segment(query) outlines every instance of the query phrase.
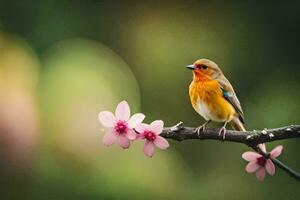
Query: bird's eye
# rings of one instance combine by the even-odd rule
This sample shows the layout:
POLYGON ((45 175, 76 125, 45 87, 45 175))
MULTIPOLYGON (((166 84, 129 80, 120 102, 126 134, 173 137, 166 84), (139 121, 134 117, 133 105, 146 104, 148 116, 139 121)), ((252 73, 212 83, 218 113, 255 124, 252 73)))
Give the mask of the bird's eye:
POLYGON ((209 68, 205 65, 202 65, 201 67, 202 69, 206 69, 209 68))

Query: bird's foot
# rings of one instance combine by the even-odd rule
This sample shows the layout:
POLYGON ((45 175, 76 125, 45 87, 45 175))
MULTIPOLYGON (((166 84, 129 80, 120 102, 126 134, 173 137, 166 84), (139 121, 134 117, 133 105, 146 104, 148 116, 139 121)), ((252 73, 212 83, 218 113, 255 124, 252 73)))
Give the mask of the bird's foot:
POLYGON ((199 138, 200 138, 200 133, 203 133, 206 129, 206 124, 204 124, 202 125, 197 128, 196 127, 196 132, 199 138))
POLYGON ((226 127, 222 127, 219 132, 219 136, 221 137, 222 135, 222 139, 225 140, 226 132, 226 127))
POLYGON ((204 132, 205 131, 207 126, 211 121, 212 120, 209 120, 207 121, 203 124, 197 128, 196 127, 196 132, 199 138, 201 138, 200 135, 201 131, 203 134, 204 132))

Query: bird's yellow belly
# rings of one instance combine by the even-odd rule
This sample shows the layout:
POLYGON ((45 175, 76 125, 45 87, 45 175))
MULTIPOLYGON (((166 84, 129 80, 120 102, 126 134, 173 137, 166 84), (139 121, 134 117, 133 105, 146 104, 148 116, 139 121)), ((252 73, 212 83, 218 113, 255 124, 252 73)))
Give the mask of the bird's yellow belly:
POLYGON ((235 112, 235 110, 233 106, 224 98, 221 90, 219 86, 218 82, 214 81, 204 83, 200 84, 192 83, 190 86, 190 96, 193 107, 199 115, 200 114, 206 120, 211 120, 217 122, 223 122, 227 121, 227 122, 231 121, 234 116, 235 112))
POLYGON ((235 111, 232 105, 224 99, 225 100, 219 99, 215 100, 206 102, 207 101, 202 100, 199 98, 193 107, 196 111, 199 114, 206 120, 211 120, 216 122, 220 122, 231 121, 235 112, 235 111))

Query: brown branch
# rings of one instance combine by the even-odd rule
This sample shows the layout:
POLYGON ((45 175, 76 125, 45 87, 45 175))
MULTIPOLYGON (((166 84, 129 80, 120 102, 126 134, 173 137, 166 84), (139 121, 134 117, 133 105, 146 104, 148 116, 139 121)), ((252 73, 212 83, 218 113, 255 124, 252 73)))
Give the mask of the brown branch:
POLYGON ((228 130, 226 132, 226 138, 223 140, 219 135, 219 129, 207 129, 199 134, 199 138, 196 132, 196 128, 184 127, 182 121, 176 125, 172 127, 166 127, 161 134, 162 137, 179 141, 190 139, 211 140, 218 140, 231 142, 242 143, 247 145, 251 147, 262 143, 266 143, 278 140, 282 140, 292 138, 300 138, 300 125, 292 125, 284 127, 272 129, 266 129, 258 131, 254 130, 255 131, 245 131, 247 132, 228 130))
MULTIPOLYGON (((207 129, 203 132, 201 132, 198 137, 196 132, 196 128, 184 127, 182 121, 176 125, 172 127, 165 128, 161 134, 162 137, 175 140, 180 141, 191 139, 210 140, 217 140, 230 142, 241 143, 246 145, 252 148, 259 153, 265 157, 269 159, 269 154, 262 151, 257 145, 262 143, 266 143, 274 141, 287 139, 294 138, 300 138, 300 125, 292 125, 284 127, 272 129, 266 129, 258 131, 247 131, 245 132, 229 130, 226 131, 226 136, 224 140, 219 134, 219 129, 207 129)), ((289 167, 277 159, 271 158, 274 164, 283 170, 296 180, 300 181, 300 174, 293 170, 289 167)))

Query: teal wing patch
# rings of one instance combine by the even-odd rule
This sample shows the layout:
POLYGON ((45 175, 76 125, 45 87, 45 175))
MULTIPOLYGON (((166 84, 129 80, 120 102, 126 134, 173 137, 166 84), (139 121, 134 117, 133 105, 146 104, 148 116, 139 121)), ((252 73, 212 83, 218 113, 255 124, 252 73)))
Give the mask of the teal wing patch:
POLYGON ((232 95, 230 92, 226 91, 224 90, 226 89, 221 88, 223 95, 225 98, 233 96, 232 95))
POLYGON ((220 85, 221 87, 222 92, 223 96, 227 101, 231 103, 239 115, 239 119, 240 119, 243 124, 244 122, 244 115, 239 101, 237 97, 234 92, 235 91, 230 92, 226 90, 221 86, 223 85, 220 85))

